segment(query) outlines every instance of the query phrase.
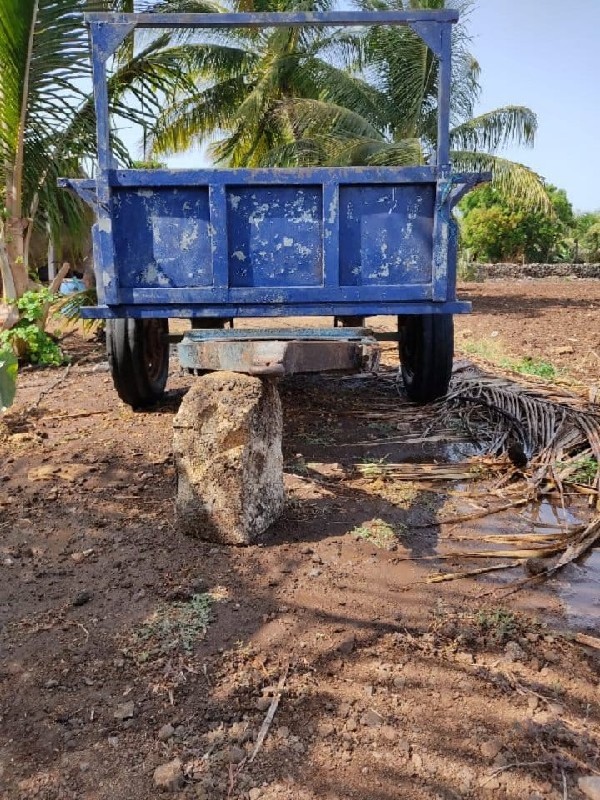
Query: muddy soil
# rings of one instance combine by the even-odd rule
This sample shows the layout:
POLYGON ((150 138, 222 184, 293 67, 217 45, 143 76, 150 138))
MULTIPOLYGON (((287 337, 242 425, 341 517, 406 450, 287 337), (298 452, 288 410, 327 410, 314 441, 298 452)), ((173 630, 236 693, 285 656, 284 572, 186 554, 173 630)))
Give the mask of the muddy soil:
MULTIPOLYGON (((574 641, 575 629, 598 635, 596 574, 577 566, 553 584, 504 597, 505 578, 426 584, 426 577, 465 564, 461 559, 440 561, 466 535, 488 530, 545 530, 552 507, 530 508, 465 524, 440 523, 469 507, 460 482, 385 480, 377 471, 377 462, 459 461, 473 449, 453 420, 439 421, 407 404, 390 370, 381 379, 297 378, 280 384, 285 416, 284 450, 288 499, 285 514, 256 545, 245 549, 218 547, 182 536, 173 525, 174 473, 171 450, 171 421, 192 378, 181 373, 173 357, 167 398, 150 413, 134 413, 117 400, 100 345, 73 333, 63 341, 74 360, 69 370, 23 370, 17 404, 4 418, 0 438, 0 793, 2 799, 145 800, 152 797, 270 800, 378 800, 452 798, 582 798, 578 778, 600 774, 600 719, 599 652, 574 641), (364 409, 398 410, 400 421, 374 421, 364 409), (437 421, 437 438, 419 439, 437 421)), ((477 338, 497 331, 510 355, 538 353, 581 382, 600 377, 590 352, 598 352, 600 331, 589 307, 600 303, 600 281, 537 281, 518 293, 515 284, 468 285, 476 313, 457 324, 477 338), (574 352, 563 363, 555 349, 570 346, 574 352)), ((582 520, 590 511, 574 502, 567 513, 582 520)))

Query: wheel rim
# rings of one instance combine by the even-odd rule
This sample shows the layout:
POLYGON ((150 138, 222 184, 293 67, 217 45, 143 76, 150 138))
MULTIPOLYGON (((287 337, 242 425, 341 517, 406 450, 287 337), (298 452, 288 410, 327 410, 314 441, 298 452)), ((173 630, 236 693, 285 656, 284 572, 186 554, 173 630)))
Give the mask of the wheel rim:
POLYGON ((165 349, 169 347, 165 339, 164 324, 163 320, 157 319, 143 320, 144 363, 149 381, 156 382, 160 379, 164 366, 165 349))

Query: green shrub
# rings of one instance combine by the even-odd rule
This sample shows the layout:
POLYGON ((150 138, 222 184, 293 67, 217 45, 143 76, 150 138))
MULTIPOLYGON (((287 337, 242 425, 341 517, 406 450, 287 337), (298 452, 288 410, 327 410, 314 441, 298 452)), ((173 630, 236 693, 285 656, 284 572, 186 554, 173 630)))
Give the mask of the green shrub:
POLYGON ((20 318, 18 323, 8 330, 0 332, 0 349, 10 349, 22 359, 34 364, 45 366, 57 366, 65 363, 65 357, 56 341, 44 329, 44 323, 49 307, 57 298, 46 287, 38 291, 28 291, 22 297, 15 301, 14 305, 19 312, 20 318))
POLYGON ((0 348, 0 412, 6 410, 13 402, 16 390, 16 380, 18 368, 17 359, 12 350, 0 348))

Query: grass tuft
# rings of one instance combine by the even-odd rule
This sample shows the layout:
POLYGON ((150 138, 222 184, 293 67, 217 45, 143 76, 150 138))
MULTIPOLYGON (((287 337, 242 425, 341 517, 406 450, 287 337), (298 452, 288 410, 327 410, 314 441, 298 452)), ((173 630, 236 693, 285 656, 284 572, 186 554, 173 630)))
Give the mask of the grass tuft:
POLYGON ((376 518, 364 523, 362 526, 355 527, 350 533, 358 539, 362 539, 382 549, 393 549, 397 545, 398 537, 398 526, 394 527, 380 519, 376 518))

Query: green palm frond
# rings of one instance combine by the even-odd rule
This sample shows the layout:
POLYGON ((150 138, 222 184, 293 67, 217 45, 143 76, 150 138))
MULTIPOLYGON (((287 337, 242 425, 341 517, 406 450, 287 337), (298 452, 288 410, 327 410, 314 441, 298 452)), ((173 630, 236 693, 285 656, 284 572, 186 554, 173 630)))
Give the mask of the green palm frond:
POLYGON ((537 128, 537 117, 529 108, 518 106, 507 106, 467 120, 450 131, 451 145, 459 149, 493 152, 500 148, 513 143, 532 146, 537 128))
POLYGON ((248 85, 243 77, 226 80, 197 93, 182 101, 178 98, 161 114, 152 132, 152 151, 157 154, 168 154, 183 151, 210 138, 215 131, 228 129, 248 91, 248 85))
POLYGON ((523 204, 551 212, 552 207, 542 179, 538 174, 528 167, 522 164, 508 160, 492 154, 480 152, 453 150, 450 155, 453 166, 459 172, 492 172, 493 184, 506 198, 518 198, 523 204))

